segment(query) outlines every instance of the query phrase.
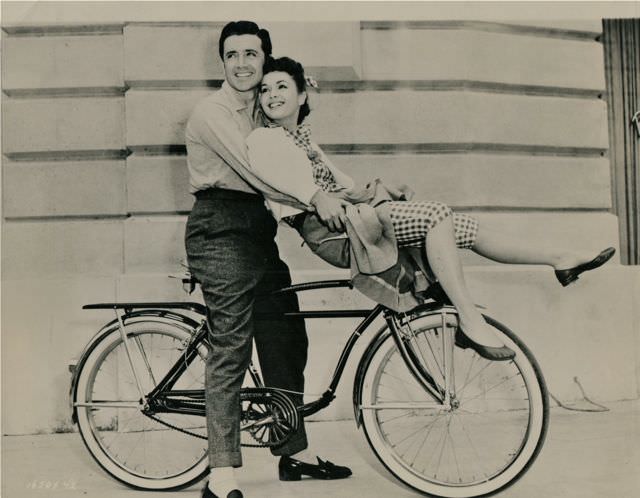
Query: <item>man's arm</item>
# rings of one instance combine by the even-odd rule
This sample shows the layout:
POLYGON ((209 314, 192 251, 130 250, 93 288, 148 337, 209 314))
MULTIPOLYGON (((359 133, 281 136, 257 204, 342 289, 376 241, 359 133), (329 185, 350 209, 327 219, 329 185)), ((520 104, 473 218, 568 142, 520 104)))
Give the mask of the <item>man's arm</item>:
POLYGON ((280 201, 284 200, 290 202, 295 201, 291 196, 283 194, 261 179, 250 169, 247 148, 243 134, 232 116, 231 111, 220 105, 210 102, 205 102, 195 110, 188 123, 187 133, 214 151, 242 178, 252 187, 267 197, 280 201))

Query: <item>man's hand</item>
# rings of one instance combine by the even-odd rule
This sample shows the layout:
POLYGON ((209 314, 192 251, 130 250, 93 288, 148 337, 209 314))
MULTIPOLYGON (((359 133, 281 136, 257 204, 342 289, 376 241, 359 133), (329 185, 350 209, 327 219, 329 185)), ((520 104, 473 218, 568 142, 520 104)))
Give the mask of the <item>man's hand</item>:
POLYGON ((392 184, 387 184, 383 184, 389 193, 393 200, 408 201, 414 197, 415 193, 408 185, 404 184, 398 184, 400 185, 392 184))
POLYGON ((315 207, 315 211, 325 225, 332 231, 345 232, 345 222, 346 218, 345 207, 349 205, 348 201, 330 196, 321 190, 318 190, 310 200, 311 205, 315 207))

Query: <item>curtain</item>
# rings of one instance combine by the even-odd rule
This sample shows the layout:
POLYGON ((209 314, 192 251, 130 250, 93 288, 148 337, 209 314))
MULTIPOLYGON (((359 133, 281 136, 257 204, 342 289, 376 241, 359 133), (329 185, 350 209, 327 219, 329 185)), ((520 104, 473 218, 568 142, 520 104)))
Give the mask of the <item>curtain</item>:
POLYGON ((621 257, 623 263, 636 265, 640 264, 640 177, 639 171, 640 153, 640 19, 603 19, 603 37, 608 109, 613 206, 619 220, 621 257))

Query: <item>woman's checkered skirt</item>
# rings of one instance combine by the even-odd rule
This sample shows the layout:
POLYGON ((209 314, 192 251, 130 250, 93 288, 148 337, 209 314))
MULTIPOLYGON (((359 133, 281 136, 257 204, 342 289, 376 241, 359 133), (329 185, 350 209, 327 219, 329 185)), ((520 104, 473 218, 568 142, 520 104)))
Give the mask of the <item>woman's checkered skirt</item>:
POLYGON ((434 201, 389 201, 390 215, 399 247, 414 246, 424 246, 426 234, 429 230, 448 217, 452 215, 454 227, 456 244, 458 248, 472 248, 475 242, 478 228, 478 222, 476 218, 465 214, 455 213, 445 204, 434 201))

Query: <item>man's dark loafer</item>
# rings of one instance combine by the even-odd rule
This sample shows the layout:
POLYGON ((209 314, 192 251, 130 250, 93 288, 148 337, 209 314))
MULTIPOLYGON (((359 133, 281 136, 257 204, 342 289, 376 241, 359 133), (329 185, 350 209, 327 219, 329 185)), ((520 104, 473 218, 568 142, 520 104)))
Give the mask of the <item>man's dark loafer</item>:
MULTIPOLYGON (((219 498, 218 496, 211 491, 208 487, 209 486, 205 486, 202 493, 202 498, 219 498)), ((228 493, 226 498, 243 498, 243 496, 242 492, 236 489, 228 493)))
POLYGON ((582 264, 570 269, 560 270, 556 270, 555 274, 559 282, 565 287, 577 280, 579 275, 584 272, 598 268, 607 262, 615 253, 615 248, 609 247, 601 252, 601 253, 592 260, 586 263, 582 264))
POLYGON ((317 457, 318 463, 317 465, 299 461, 288 456, 281 456, 279 463, 279 479, 282 481, 300 481, 303 475, 318 479, 330 480, 335 479, 341 479, 349 477, 352 473, 349 468, 342 466, 338 466, 328 461, 324 461, 317 457))
POLYGON ((493 361, 505 361, 513 359, 515 356, 515 352, 506 346, 498 347, 494 347, 482 345, 472 340, 459 328, 457 328, 455 336, 455 344, 463 349, 471 348, 483 358, 493 361))

